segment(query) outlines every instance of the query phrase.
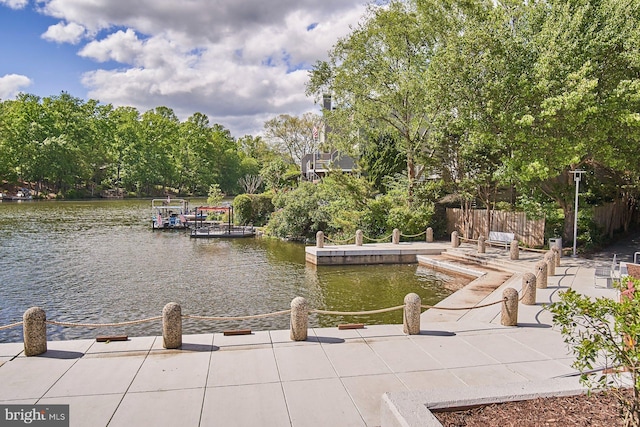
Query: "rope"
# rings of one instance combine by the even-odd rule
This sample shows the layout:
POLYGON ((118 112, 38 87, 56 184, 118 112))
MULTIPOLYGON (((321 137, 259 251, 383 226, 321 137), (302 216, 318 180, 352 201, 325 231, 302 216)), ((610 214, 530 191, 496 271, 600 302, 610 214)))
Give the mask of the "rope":
POLYGON ((421 236, 424 234, 426 234, 426 230, 418 234, 410 235, 400 234, 402 237, 413 238, 421 236))
POLYGON ((160 320, 162 319, 162 315, 154 317, 138 320, 113 323, 94 324, 90 323, 82 323, 62 322, 50 320, 45 321, 45 323, 58 326, 73 327, 88 327, 92 328, 105 327, 113 327, 133 325, 138 324, 160 320))
POLYGON ((331 242, 340 244, 341 243, 347 243, 353 239, 355 239, 355 236, 353 236, 343 240, 334 239, 328 238, 330 237, 325 236, 325 239, 331 242))
POLYGON ((330 315, 350 315, 348 316, 363 315, 376 314, 394 311, 397 310, 402 309, 406 306, 403 305, 387 308, 369 311, 351 312, 329 311, 327 310, 317 310, 319 309, 310 310, 309 313, 325 314, 330 315))
POLYGON ((421 308, 429 309, 452 310, 470 310, 482 308, 492 306, 498 304, 500 304, 507 300, 507 298, 502 298, 504 299, 500 300, 490 303, 468 307, 444 307, 424 305, 421 305, 421 308))
POLYGON ((363 238, 364 238, 371 241, 377 242, 381 242, 386 241, 393 236, 393 233, 389 235, 378 239, 375 239, 367 236, 363 234, 363 238))
POLYGON ((21 321, 15 323, 3 326, 0 326, 0 330, 10 329, 11 328, 16 327, 23 324, 23 322, 21 321))
POLYGON ((242 320, 246 320, 262 318, 286 314, 288 314, 292 311, 290 310, 286 310, 270 313, 246 316, 228 317, 200 316, 196 315, 183 315, 182 318, 201 320, 224 321, 242 320))

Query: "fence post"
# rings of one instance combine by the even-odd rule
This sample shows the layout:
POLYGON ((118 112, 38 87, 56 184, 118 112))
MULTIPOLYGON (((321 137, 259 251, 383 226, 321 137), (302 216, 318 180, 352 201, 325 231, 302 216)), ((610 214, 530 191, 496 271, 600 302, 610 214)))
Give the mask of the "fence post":
POLYGON ((536 287, 540 289, 547 289, 548 277, 547 263, 544 261, 540 261, 536 263, 535 268, 536 283, 536 287))
POLYGON ((514 288, 508 287, 503 292, 503 299, 501 311, 501 324, 504 326, 517 326, 518 310, 518 292, 514 288))
POLYGON ((536 276, 532 273, 524 273, 522 280, 522 290, 523 294, 522 299, 522 303, 525 305, 536 305, 536 276))
POLYGON ((163 335, 163 347, 167 349, 176 349, 182 347, 182 321, 181 306, 173 301, 164 306, 162 313, 163 335))
POLYGON ((486 244, 484 236, 480 236, 478 239, 477 246, 477 251, 482 254, 486 253, 486 244))
POLYGON ((460 245, 460 241, 459 236, 457 231, 453 231, 451 234, 451 239, 452 247, 455 248, 459 247, 460 245))
POLYGON ((426 242, 430 243, 434 241, 433 231, 432 227, 428 227, 426 230, 426 242))
POLYGON ((555 266, 558 267, 560 266, 561 260, 561 254, 560 250, 557 246, 553 246, 552 249, 553 252, 555 256, 555 266))
POLYGON ((547 251, 549 252, 545 253, 544 260, 547 264, 547 272, 548 276, 555 276, 555 272, 556 262, 555 258, 556 254, 552 251, 547 251))
POLYGON ((318 231, 316 234, 316 247, 319 248, 323 248, 324 246, 324 235, 323 231, 318 231))
POLYGON ((392 237, 392 244, 398 245, 400 242, 400 230, 396 228, 393 230, 392 237))
POLYGON ((518 241, 514 239, 514 240, 511 241, 510 248, 510 259, 513 260, 518 260, 519 258, 519 250, 518 241))
POLYGON ((308 307, 306 299, 302 297, 296 297, 291 301, 290 334, 290 339, 294 341, 304 341, 307 339, 308 329, 308 307))
POLYGON ((403 326, 403 333, 410 335, 416 335, 420 334, 421 297, 415 293, 409 293, 404 297, 403 326))
POLYGON ((46 325, 46 315, 44 310, 39 307, 32 307, 25 311, 23 318, 24 352, 26 356, 36 356, 46 352, 47 350, 46 325))
POLYGON ((363 234, 362 230, 357 230, 355 236, 355 242, 356 246, 362 246, 363 244, 363 234))

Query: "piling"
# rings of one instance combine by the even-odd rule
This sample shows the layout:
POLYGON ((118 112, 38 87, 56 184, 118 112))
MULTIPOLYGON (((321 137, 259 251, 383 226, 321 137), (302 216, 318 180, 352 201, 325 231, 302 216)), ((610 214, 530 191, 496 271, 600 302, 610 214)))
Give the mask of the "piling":
POLYGON ((316 234, 316 247, 319 248, 323 248, 324 246, 324 235, 323 231, 318 231, 316 234))
POLYGON ((163 335, 163 347, 167 349, 176 349, 182 347, 182 321, 181 306, 173 301, 164 306, 162 313, 163 335))
POLYGON ((426 242, 429 243, 433 242, 434 240, 433 230, 432 227, 428 227, 426 230, 426 242))
POLYGON ((290 339, 294 341, 304 341, 307 339, 308 329, 308 305, 306 299, 302 297, 297 297, 292 300, 291 305, 290 335, 290 339))
POLYGON ((460 242, 459 235, 457 231, 453 231, 451 234, 451 240, 452 246, 453 248, 457 248, 460 246, 460 242))
POLYGON ((523 294, 521 302, 525 305, 536 305, 536 276, 532 273, 524 273, 522 280, 522 290, 523 294))
POLYGON ((39 307, 32 307, 25 311, 23 318, 24 352, 26 356, 36 356, 45 353, 47 350, 46 327, 46 315, 44 310, 39 307))
POLYGON ((503 292, 503 301, 501 311, 501 324, 504 326, 517 326, 518 312, 518 292, 513 288, 508 287, 503 292))
POLYGON ((519 250, 518 241, 516 240, 512 240, 510 244, 510 259, 513 260, 518 260, 519 258, 519 250))
POLYGON ((478 253, 482 254, 486 253, 486 242, 484 236, 480 236, 478 239, 477 244, 477 249, 478 253))
POLYGON ((420 334, 421 297, 415 293, 410 293, 405 296, 404 300, 403 329, 404 333, 410 335, 416 335, 420 334))

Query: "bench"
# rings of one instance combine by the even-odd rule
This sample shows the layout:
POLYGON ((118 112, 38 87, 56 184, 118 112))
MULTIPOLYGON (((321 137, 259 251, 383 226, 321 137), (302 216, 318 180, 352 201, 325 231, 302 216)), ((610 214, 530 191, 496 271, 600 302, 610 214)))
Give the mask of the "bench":
POLYGON ((514 233, 501 232, 493 231, 489 231, 489 238, 487 242, 489 244, 496 244, 501 246, 504 245, 506 249, 509 249, 510 244, 515 238, 514 233))
POLYGON ((602 287, 611 288, 615 283, 620 281, 621 277, 622 270, 618 264, 616 254, 614 254, 613 258, 611 263, 606 265, 596 265, 594 275, 594 287, 602 287), (599 286, 599 280, 605 280, 605 286, 599 286))

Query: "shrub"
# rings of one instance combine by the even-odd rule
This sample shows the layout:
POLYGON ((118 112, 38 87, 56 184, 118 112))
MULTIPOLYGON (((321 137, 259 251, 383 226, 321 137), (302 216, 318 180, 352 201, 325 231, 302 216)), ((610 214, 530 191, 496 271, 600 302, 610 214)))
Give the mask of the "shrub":
POLYGON ((640 349, 638 345, 640 338, 640 294, 639 290, 640 280, 625 277, 622 281, 620 302, 605 298, 591 299, 578 293, 571 289, 560 294, 560 301, 549 305, 548 309, 553 313, 553 322, 561 327, 561 332, 576 358, 573 366, 581 372, 581 381, 590 388, 599 387, 613 392, 621 404, 625 426, 640 426, 640 349), (625 371, 629 373, 634 391, 632 400, 627 400, 619 390, 622 385, 621 373, 625 371), (592 372, 600 363, 604 363, 611 373, 603 370, 596 374, 592 372))
POLYGON ((248 224, 252 224, 256 226, 261 226, 265 225, 274 209, 272 201, 273 196, 269 193, 265 193, 261 194, 244 194, 236 196, 233 202, 235 218, 237 223, 245 225, 248 224))

